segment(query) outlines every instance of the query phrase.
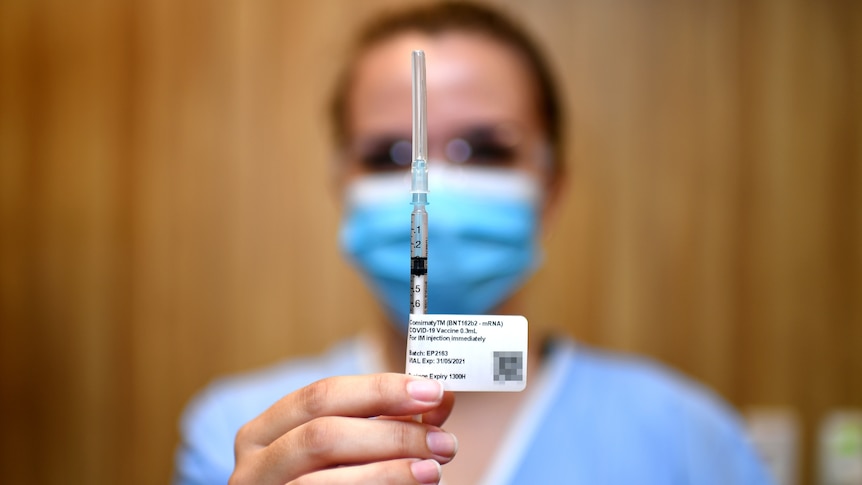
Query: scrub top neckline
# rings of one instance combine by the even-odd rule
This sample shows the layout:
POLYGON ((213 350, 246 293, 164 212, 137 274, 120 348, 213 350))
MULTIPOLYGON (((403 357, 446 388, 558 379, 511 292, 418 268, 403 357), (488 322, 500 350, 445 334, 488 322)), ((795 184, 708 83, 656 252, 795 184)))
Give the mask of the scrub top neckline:
MULTIPOLYGON (((527 384, 533 387, 531 394, 515 414, 512 424, 490 462, 491 463, 477 485, 497 485, 510 483, 521 464, 524 455, 531 445, 540 426, 561 388, 566 376, 566 363, 575 346, 570 342, 558 340, 551 342, 545 362, 532 384, 527 384)), ((445 478, 440 483, 445 485, 445 478)))

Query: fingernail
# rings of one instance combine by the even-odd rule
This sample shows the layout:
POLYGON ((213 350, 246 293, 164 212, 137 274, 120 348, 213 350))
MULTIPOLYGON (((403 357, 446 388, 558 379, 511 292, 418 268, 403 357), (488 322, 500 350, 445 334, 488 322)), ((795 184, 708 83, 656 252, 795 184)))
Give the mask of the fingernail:
POLYGON ((429 449, 435 455, 443 457, 452 457, 456 454, 458 447, 458 443, 456 437, 450 433, 437 431, 427 432, 426 438, 426 442, 429 449))
POLYGON ((442 472, 441 465, 434 460, 429 459, 427 460, 418 461, 411 464, 411 471, 416 481, 423 485, 428 485, 437 484, 441 478, 442 472))
POLYGON ((409 395, 415 400, 428 403, 435 403, 441 400, 443 395, 443 389, 441 384, 434 380, 420 378, 408 382, 406 388, 409 395))

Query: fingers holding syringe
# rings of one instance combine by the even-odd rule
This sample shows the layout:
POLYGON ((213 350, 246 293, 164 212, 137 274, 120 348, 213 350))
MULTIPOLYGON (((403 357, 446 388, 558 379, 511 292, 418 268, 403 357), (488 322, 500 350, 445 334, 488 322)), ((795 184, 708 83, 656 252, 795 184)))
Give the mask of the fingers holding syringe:
MULTIPOLYGON (((436 427, 413 422, 337 417, 326 417, 315 419, 284 435, 267 447, 253 452, 248 456, 257 472, 266 471, 256 477, 255 483, 285 483, 304 475, 339 467, 380 463, 387 463, 397 468, 396 461, 402 459, 431 459, 442 464, 450 462, 457 450, 457 442, 454 436, 436 427)), ((355 473, 360 474, 363 469, 356 466, 355 473)))
POLYGON ((237 436, 236 446, 266 446, 287 432, 316 418, 327 416, 365 417, 388 416, 412 416, 431 412, 436 419, 428 422, 440 426, 448 415, 452 405, 451 393, 444 394, 441 384, 432 380, 393 373, 383 373, 369 375, 332 377, 317 381, 284 397, 243 427, 237 436))
POLYGON ((450 461, 458 446, 454 437, 439 428, 450 412, 453 401, 452 393, 444 394, 438 382, 397 374, 378 374, 369 376, 337 377, 319 381, 286 396, 238 431, 235 444, 236 466, 230 483, 285 483, 302 476, 303 480, 320 477, 323 471, 339 467, 345 468, 344 473, 361 474, 371 468, 387 470, 392 473, 405 459, 414 460, 409 468, 431 473, 429 458, 441 463, 450 461), (429 421, 422 423, 392 417, 421 415, 429 421), (365 419, 379 416, 388 416, 383 419, 365 419))

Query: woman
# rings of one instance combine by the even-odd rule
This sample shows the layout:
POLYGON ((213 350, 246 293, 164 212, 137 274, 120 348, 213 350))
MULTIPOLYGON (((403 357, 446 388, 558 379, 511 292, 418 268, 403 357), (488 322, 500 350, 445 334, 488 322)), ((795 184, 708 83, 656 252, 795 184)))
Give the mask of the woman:
POLYGON ((404 176, 410 158, 411 110, 410 51, 424 49, 428 62, 428 133, 430 178, 429 305, 431 313, 521 313, 517 291, 537 265, 540 231, 549 226, 563 182, 561 113, 549 71, 530 39, 508 20, 488 8, 466 4, 440 4, 413 9, 378 20, 363 33, 334 97, 333 120, 340 157, 336 178, 344 209, 341 245, 376 294, 387 317, 374 339, 350 341, 315 359, 299 360, 213 385, 192 404, 184 417, 183 444, 178 455, 177 480, 182 483, 303 483, 439 483, 444 463, 447 485, 486 483, 768 483, 733 414, 702 388, 648 362, 628 360, 550 339, 536 325, 531 330, 527 390, 521 393, 463 393, 445 393, 437 382, 402 375, 404 365, 408 263, 407 188, 404 176))

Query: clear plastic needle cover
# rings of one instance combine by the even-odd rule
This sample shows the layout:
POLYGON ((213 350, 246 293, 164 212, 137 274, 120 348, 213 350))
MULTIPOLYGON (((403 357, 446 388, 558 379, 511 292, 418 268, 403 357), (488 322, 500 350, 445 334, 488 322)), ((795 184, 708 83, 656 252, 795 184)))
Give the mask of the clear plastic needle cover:
POLYGON ((412 54, 413 82, 412 87, 413 115, 413 160, 427 160, 427 125, 426 102, 426 81, 425 58, 424 51, 420 50, 415 50, 412 54))
POLYGON ((412 54, 412 66, 413 70, 412 87, 413 121, 412 144, 413 160, 411 166, 411 192, 413 196, 413 203, 425 203, 416 199, 425 198, 416 196, 419 194, 424 194, 428 192, 427 171, 427 129, 425 56, 423 51, 415 50, 412 54))

